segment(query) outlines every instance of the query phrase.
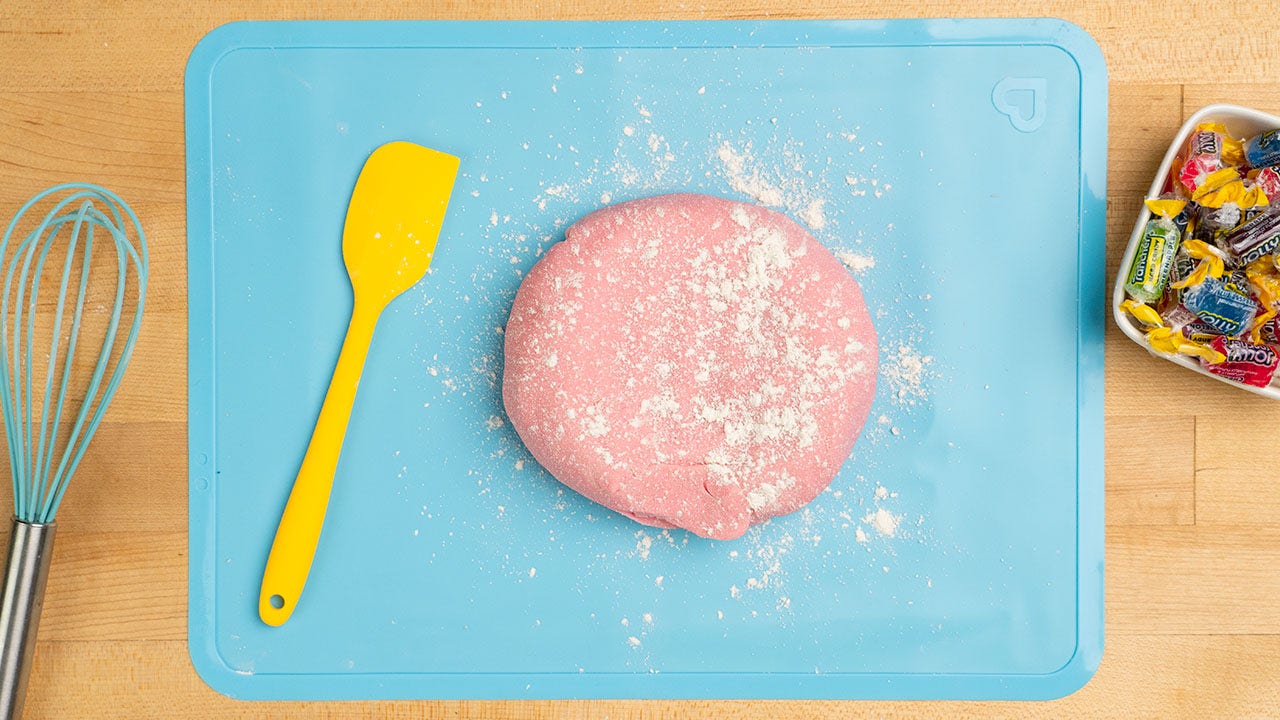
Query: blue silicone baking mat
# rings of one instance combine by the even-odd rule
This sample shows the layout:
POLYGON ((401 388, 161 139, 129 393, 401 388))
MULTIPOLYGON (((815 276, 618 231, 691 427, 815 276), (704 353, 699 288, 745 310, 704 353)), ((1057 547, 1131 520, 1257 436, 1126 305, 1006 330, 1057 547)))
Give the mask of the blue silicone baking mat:
POLYGON ((190 651, 200 675, 226 695, 258 699, 651 697, 1050 698, 1078 689, 1098 666, 1102 648, 1102 391, 1106 79, 1102 56, 1088 35, 1059 20, 882 22, 496 23, 248 23, 221 27, 198 44, 186 72, 190 328, 190 651), (500 404, 502 329, 520 279, 571 222, 609 203, 673 191, 696 191, 772 205, 803 223, 844 261, 863 287, 881 339, 879 392, 861 439, 833 485, 809 506, 727 543, 640 526, 565 490, 524 451, 500 404), (377 145, 402 138, 459 155, 462 165, 430 275, 389 307, 377 330, 348 433, 316 562, 297 613, 279 629, 260 622, 255 603, 267 552, 335 361, 352 302, 339 248, 346 205, 362 162, 377 145))

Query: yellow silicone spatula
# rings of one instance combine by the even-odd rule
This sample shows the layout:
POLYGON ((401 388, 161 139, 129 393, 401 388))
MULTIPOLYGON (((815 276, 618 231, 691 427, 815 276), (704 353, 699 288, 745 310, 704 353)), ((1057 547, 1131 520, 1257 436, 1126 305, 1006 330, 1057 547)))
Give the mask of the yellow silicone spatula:
POLYGON ((282 625, 295 610, 308 576, 320 536, 338 461, 361 375, 378 318, 390 301, 418 282, 428 271, 459 165, 459 158, 407 142, 393 142, 377 148, 366 162, 356 184, 347 213, 343 237, 343 257, 353 289, 354 305, 348 330, 311 438, 278 527, 265 568, 259 602, 260 618, 270 626, 282 625))

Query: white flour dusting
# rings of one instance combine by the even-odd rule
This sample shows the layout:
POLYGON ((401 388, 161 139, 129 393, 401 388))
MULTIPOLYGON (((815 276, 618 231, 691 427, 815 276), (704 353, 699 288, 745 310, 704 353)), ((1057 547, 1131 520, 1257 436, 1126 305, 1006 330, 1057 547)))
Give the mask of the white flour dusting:
POLYGON ((826 225, 826 220, 823 207, 824 208, 825 200, 821 198, 813 198, 800 214, 801 220, 812 229, 817 230, 822 230, 826 225))
POLYGON ((863 522, 867 524, 875 530, 879 535, 887 537, 895 537, 902 517, 894 514, 883 508, 878 508, 873 512, 869 513, 863 518, 863 522))
POLYGON ((856 274, 861 274, 870 269, 875 267, 875 261, 873 257, 858 254, 844 250, 839 250, 834 253, 838 259, 851 271, 856 274))
POLYGON ((776 482, 763 484, 747 493, 747 503, 753 511, 762 511, 772 506, 786 489, 794 485, 794 478, 785 476, 776 482))
POLYGON ((724 178, 732 189, 746 195, 757 203, 768 207, 781 209, 816 232, 824 230, 831 224, 826 212, 827 199, 824 194, 826 183, 821 172, 816 173, 808 165, 812 162, 799 150, 799 143, 788 141, 770 145, 766 150, 769 155, 779 157, 782 162, 772 165, 758 162, 752 143, 745 141, 738 146, 725 139, 714 149, 714 158, 719 161, 724 178))
POLYGON ((771 207, 783 207, 784 199, 780 188, 761 177, 761 171, 757 168, 748 169, 748 162, 754 160, 749 153, 736 151, 728 142, 724 142, 717 150, 717 156, 723 165, 726 177, 731 188, 747 195, 760 204, 771 207))
POLYGON ((913 405, 918 401, 927 399, 930 391, 927 382, 935 373, 929 368, 935 358, 931 356, 923 355, 907 344, 899 344, 896 353, 889 353, 882 368, 882 374, 889 382, 895 399, 902 404, 913 405))
POLYGON ((653 540, 645 531, 641 530, 634 533, 637 540, 634 554, 642 560, 647 560, 650 556, 653 540))

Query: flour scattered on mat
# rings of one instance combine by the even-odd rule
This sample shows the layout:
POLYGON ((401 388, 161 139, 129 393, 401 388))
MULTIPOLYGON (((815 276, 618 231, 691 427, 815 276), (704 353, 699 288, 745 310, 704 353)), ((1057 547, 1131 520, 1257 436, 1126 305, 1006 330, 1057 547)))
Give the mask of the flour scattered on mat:
POLYGON ((800 214, 801 220, 810 227, 815 230, 822 230, 826 225, 826 218, 824 212, 825 199, 820 198, 813 198, 800 214))
POLYGON ((635 533, 637 540, 634 555, 638 557, 642 560, 648 560, 653 543, 652 537, 642 530, 635 533))
POLYGON ((825 184, 820 175, 809 168, 810 162, 798 149, 798 143, 787 142, 768 148, 769 154, 780 156, 782 161, 774 166, 757 161, 752 144, 748 140, 737 145, 725 140, 715 150, 715 158, 719 161, 723 175, 732 189, 746 195, 759 204, 769 207, 782 209, 815 231, 824 230, 828 224, 825 208, 827 200, 822 194, 825 184))
POLYGON ((837 250, 835 253, 836 257, 854 274, 861 274, 875 267, 875 262, 874 258, 870 256, 857 254, 853 252, 845 250, 837 250))
POLYGON ((782 191, 778 186, 763 177, 759 168, 748 168, 748 163, 755 160, 748 152, 735 150, 726 140, 717 150, 717 156, 722 164, 726 178, 731 188, 747 195, 758 203, 772 207, 782 207, 785 203, 782 191))
POLYGON ((900 403, 913 406, 919 401, 925 400, 929 397, 930 389, 928 382, 937 375, 930 367, 934 360, 932 356, 922 354, 908 344, 899 344, 896 351, 888 354, 881 371, 884 378, 888 379, 894 398, 900 403))
MULTIPOLYGON (((895 228, 874 212, 864 217, 857 208, 892 200, 893 180, 876 165, 884 156, 870 131, 832 127, 826 142, 806 146, 787 138, 785 113, 761 117, 752 131, 773 127, 771 136, 722 133, 686 141, 689 132, 666 121, 663 104, 637 96, 619 110, 602 154, 570 145, 571 127, 551 134, 508 137, 502 151, 525 163, 566 168, 564 175, 521 178, 504 173, 496 155, 475 157, 476 174, 458 178, 486 206, 457 209, 471 227, 463 240, 482 255, 470 272, 452 267, 423 286, 415 314, 427 315, 443 332, 471 318, 432 304, 450 294, 483 316, 474 334, 450 340, 449 354, 439 354, 441 335, 417 349, 432 396, 420 412, 440 423, 441 413, 467 412, 490 460, 467 473, 475 493, 494 509, 491 523, 513 523, 534 516, 547 533, 501 561, 502 568, 514 581, 542 583, 531 564, 547 552, 575 554, 560 534, 565 521, 595 523, 623 533, 607 552, 592 543, 581 557, 583 587, 629 581, 647 589, 647 597, 675 596, 688 589, 680 553, 708 554, 725 575, 720 596, 708 591, 702 610, 731 632, 735 623, 785 623, 811 610, 806 589, 817 576, 837 570, 868 577, 893 570, 902 544, 928 537, 924 517, 910 511, 915 487, 876 468, 876 459, 890 443, 901 449, 917 439, 913 415, 929 414, 941 366, 929 353, 928 332, 913 313, 928 311, 917 302, 930 296, 888 289, 901 258, 888 238, 895 228), (784 212, 810 229, 862 283, 869 296, 886 298, 872 308, 880 334, 881 402, 864 429, 853 461, 867 477, 842 474, 818 501, 794 514, 751 528, 741 540, 722 544, 690 543, 688 534, 628 525, 566 492, 533 461, 502 414, 498 379, 502 368, 503 324, 521 278, 574 221, 598 207, 618 201, 698 187, 717 195, 735 195, 784 212)), ((633 663, 655 672, 646 653, 670 623, 654 622, 653 607, 618 607, 636 622, 604 623, 615 630, 611 640, 635 651, 633 663)), ((446 545, 457 531, 477 529, 434 508, 423 516, 424 535, 446 545)), ((585 69, 574 62, 547 77, 565 100, 585 69)), ((694 84, 681 96, 691 103, 716 103, 717 88, 694 84)), ((655 397, 651 407, 684 413, 687 399, 655 397)), ((593 433, 608 433, 608 425, 587 414, 578 418, 593 433)), ((505 107, 526 100, 521 93, 501 91, 505 107)), ((757 492, 754 503, 768 504, 770 489, 757 492)), ((701 373, 710 381, 716 364, 709 361, 701 373)))
POLYGON ((873 528, 880 536, 889 537, 894 537, 897 533, 898 527, 902 517, 894 514, 883 508, 878 508, 873 512, 869 513, 863 518, 863 522, 873 528))

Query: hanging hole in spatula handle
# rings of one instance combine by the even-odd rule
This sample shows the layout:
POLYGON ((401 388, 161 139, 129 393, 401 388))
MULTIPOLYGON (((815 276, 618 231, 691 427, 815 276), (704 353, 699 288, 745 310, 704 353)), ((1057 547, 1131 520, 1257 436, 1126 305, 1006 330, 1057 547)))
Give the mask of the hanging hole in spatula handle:
POLYGON ((293 604, 286 600, 285 595, 279 592, 270 592, 264 590, 259 602, 259 612, 261 619, 269 625, 276 626, 284 623, 293 612, 293 604))

